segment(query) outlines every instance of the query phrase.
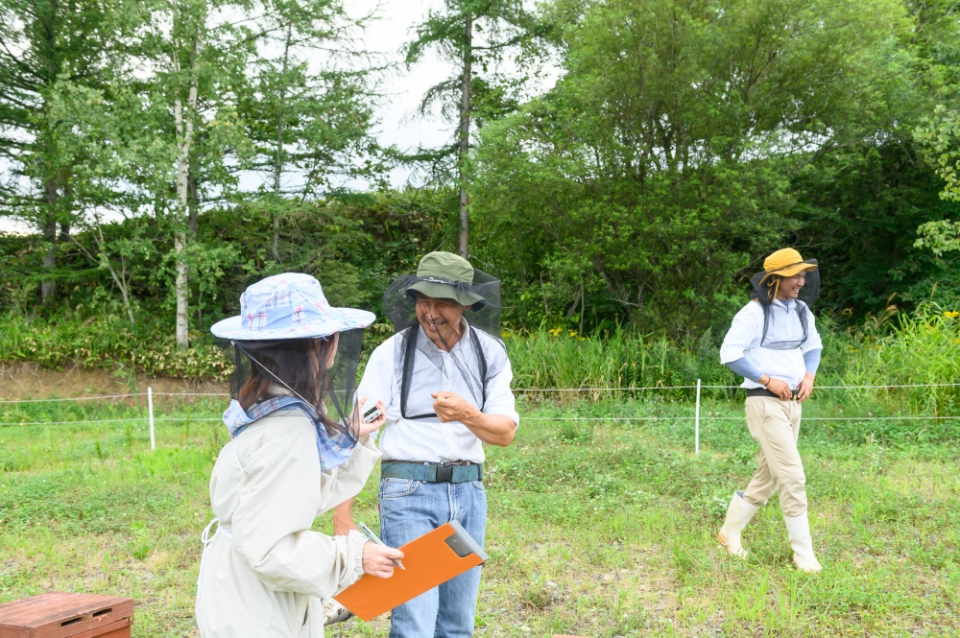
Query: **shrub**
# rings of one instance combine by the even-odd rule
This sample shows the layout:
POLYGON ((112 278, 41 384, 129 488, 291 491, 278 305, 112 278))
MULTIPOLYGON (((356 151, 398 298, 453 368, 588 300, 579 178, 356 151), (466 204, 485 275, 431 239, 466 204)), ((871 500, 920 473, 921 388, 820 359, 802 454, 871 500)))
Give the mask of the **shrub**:
POLYGON ((200 335, 192 335, 200 341, 189 350, 178 350, 171 330, 163 330, 160 325, 133 326, 124 318, 117 315, 101 314, 83 320, 74 315, 64 315, 51 322, 32 320, 17 313, 8 313, 2 317, 6 329, 0 332, 0 361, 34 361, 47 368, 59 368, 72 361, 89 368, 101 367, 108 368, 121 364, 130 364, 147 374, 196 379, 225 380, 232 370, 233 363, 212 343, 199 340, 200 335))

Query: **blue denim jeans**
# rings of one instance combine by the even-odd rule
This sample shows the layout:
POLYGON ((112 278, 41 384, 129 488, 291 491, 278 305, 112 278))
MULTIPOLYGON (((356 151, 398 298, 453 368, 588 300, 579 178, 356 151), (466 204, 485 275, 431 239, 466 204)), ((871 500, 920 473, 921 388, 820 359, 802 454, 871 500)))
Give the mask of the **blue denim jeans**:
MULTIPOLYGON (((457 520, 472 537, 483 546, 487 508, 485 491, 481 482, 449 483, 435 483, 389 478, 381 480, 379 495, 381 539, 390 547, 399 547, 452 520, 457 520)), ((469 638, 473 632, 477 597, 482 569, 478 566, 394 609, 392 613, 390 638, 469 638)))

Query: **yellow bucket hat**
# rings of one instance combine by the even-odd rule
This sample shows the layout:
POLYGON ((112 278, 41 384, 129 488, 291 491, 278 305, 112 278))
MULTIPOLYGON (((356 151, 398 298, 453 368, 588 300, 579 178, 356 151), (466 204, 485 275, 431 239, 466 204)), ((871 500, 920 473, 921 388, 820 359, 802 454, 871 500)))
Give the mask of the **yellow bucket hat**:
POLYGON ((775 251, 764 260, 763 267, 764 273, 759 283, 763 283, 772 275, 778 275, 782 277, 792 277, 800 272, 816 270, 818 267, 818 263, 816 259, 803 260, 802 256, 796 249, 790 248, 786 248, 775 251))

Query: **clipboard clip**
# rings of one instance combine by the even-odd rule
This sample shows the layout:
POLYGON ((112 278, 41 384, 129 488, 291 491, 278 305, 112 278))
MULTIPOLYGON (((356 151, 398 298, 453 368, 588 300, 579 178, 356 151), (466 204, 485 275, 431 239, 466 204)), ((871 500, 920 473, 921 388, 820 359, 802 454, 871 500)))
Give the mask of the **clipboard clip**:
POLYGON ((488 558, 488 556, 483 549, 466 531, 457 521, 451 521, 448 523, 456 532, 445 539, 444 540, 445 544, 460 558, 465 558, 471 555, 477 555, 483 564, 488 558))

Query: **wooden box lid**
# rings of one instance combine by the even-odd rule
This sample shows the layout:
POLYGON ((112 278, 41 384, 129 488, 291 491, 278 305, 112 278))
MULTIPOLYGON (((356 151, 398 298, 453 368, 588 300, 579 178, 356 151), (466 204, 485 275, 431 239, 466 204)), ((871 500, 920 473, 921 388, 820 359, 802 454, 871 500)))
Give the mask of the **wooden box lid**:
POLYGON ((53 592, 0 605, 0 638, 69 638, 82 633, 86 636, 97 636, 96 629, 106 627, 134 615, 134 599, 89 594, 53 592))

